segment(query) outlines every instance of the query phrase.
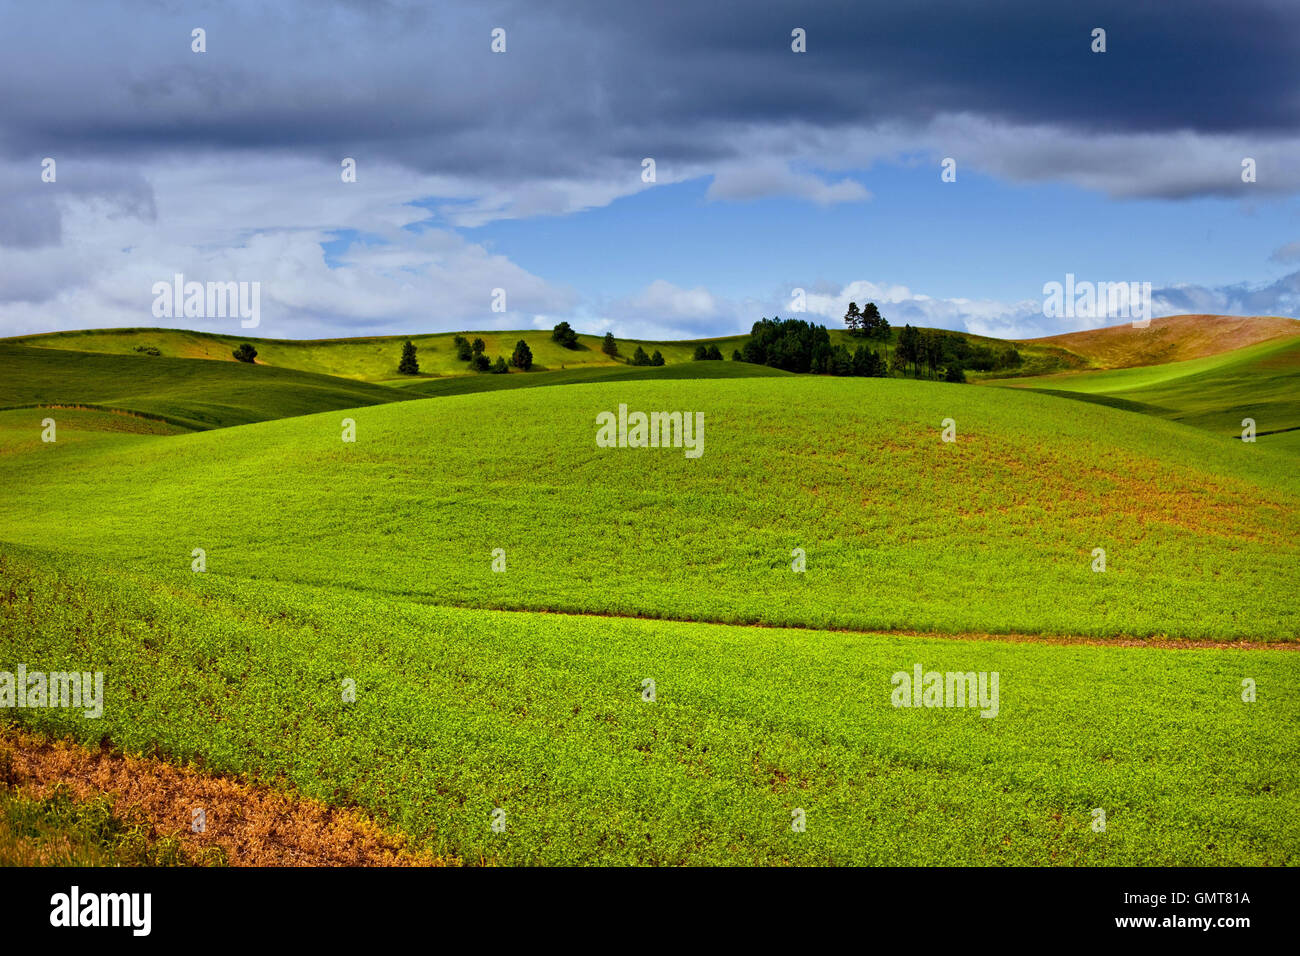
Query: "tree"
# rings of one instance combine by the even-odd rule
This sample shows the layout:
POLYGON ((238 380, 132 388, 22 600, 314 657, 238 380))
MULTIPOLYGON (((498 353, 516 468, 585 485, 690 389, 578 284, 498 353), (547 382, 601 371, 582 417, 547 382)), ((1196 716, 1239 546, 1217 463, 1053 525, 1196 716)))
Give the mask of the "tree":
POLYGON ((612 332, 607 332, 604 337, 602 345, 602 351, 612 358, 618 356, 619 351, 612 332))
POLYGON ((499 355, 491 367, 491 374, 503 374, 508 373, 508 367, 506 361, 499 355))
POLYGON ((552 340, 567 349, 577 349, 579 345, 576 333, 567 321, 562 321, 553 328, 552 335, 552 340))
POLYGON ((632 357, 630 364, 637 366, 647 366, 651 364, 650 357, 639 344, 632 357))
POLYGON ((858 335, 861 328, 861 313, 856 303, 851 301, 844 317, 844 322, 851 335, 858 335))
POLYGON ((902 360, 901 367, 905 373, 909 363, 914 366, 919 374, 919 365, 920 359, 919 342, 920 334, 918 330, 906 323, 900 334, 896 348, 896 355, 902 360))
POLYGON ((486 372, 490 370, 492 362, 484 353, 476 353, 473 358, 472 363, 475 369, 480 372, 486 372))
POLYGON ((481 338, 476 338, 471 345, 473 355, 478 356, 484 352, 486 347, 484 340, 481 338))
POLYGON ((417 349, 411 341, 407 340, 402 347, 401 356, 398 367, 399 373, 412 375, 418 374, 419 370, 418 362, 416 356, 417 349))
POLYGON ((233 357, 238 361, 246 363, 253 363, 258 353, 252 345, 247 343, 243 343, 232 352, 233 357))
POLYGON ((954 364, 949 366, 945 369, 944 376, 944 382, 964 383, 966 380, 964 372, 960 365, 954 364))
POLYGON ((703 345, 699 345, 695 350, 693 356, 693 361, 700 361, 707 360, 708 356, 708 351, 707 347, 703 345))
POLYGON ((1021 366, 1023 361, 1021 354, 1013 347, 1008 347, 998 355, 996 359, 995 367, 1004 368, 1017 368, 1021 366))
POLYGON ((516 345, 510 361, 511 365, 524 371, 530 370, 533 364, 533 354, 524 340, 519 340, 516 345))
POLYGON ((468 340, 464 336, 456 335, 453 340, 453 344, 457 351, 459 361, 470 361, 473 356, 472 348, 468 340))
POLYGON ((735 349, 737 350, 733 350, 732 360, 739 362, 745 361, 744 357, 739 349, 735 349))
POLYGON ((715 344, 709 346, 706 357, 709 360, 721 361, 723 358, 719 347, 715 344))
POLYGON ((665 364, 664 358, 659 350, 655 350, 651 357, 650 363, 652 366, 659 367, 665 364))

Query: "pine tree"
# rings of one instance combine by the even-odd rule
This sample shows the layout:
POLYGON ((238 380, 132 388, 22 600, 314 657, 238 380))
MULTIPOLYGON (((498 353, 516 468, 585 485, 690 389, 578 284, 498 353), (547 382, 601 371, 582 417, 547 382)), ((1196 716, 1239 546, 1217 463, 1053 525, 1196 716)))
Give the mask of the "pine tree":
POLYGON ((417 349, 411 341, 407 340, 402 348, 402 353, 398 368, 399 373, 414 375, 419 373, 419 368, 416 353, 417 349))
POLYGON ((511 365, 524 371, 530 370, 533 364, 533 356, 530 349, 524 340, 518 340, 510 361, 511 365))

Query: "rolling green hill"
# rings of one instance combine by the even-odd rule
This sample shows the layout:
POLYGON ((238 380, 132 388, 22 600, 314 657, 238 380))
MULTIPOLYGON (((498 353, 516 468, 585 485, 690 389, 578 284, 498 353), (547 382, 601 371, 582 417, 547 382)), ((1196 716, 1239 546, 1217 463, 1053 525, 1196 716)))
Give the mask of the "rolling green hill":
POLYGON ((0 665, 105 671, 107 703, 102 721, 59 708, 13 712, 28 727, 227 772, 367 811, 433 852, 500 863, 1290 865, 1300 862, 1300 756, 1295 743, 1300 652, 1115 647, 1123 635, 1295 642, 1300 627, 1293 604, 1300 480, 1288 458, 1151 417, 1029 392, 905 381, 782 376, 767 380, 623 381, 388 404, 188 434, 150 434, 154 424, 93 411, 61 410, 58 442, 42 444, 37 410, 0 411, 0 665), (595 416, 620 405, 705 413, 704 450, 597 447, 595 416), (969 710, 894 707, 892 675, 925 670, 999 673, 997 719, 969 710), (908 631, 1091 634, 1094 645, 962 640, 908 631), (357 419, 356 443, 340 441, 343 415, 357 419), (957 442, 940 441, 943 418, 956 419, 957 442), (1093 547, 1106 548, 1107 571, 1091 571, 1093 547), (1241 702, 1244 677, 1258 685, 1258 702, 1241 702), (793 548, 806 550, 806 571, 791 570, 793 548), (1091 829, 1096 807, 1108 813, 1105 834, 1091 829), (193 549, 204 548, 205 572, 192 571, 193 549))
POLYGON ((407 393, 382 386, 293 370, 230 362, 205 362, 132 353, 119 355, 27 347, 0 341, 0 409, 27 406, 88 406, 152 416, 188 429, 205 429, 407 399, 407 393))
MULTIPOLYGON (((1297 556, 1297 477, 1291 459, 1154 418, 1022 391, 875 379, 793 378, 625 382, 486 393, 349 410, 357 425, 356 443, 341 442, 341 414, 317 415, 185 436, 114 435, 110 443, 44 445, 4 457, 0 539, 37 547, 46 542, 162 573, 187 568, 190 549, 203 546, 223 577, 332 585, 437 603, 822 627, 1294 640, 1300 631, 1295 607, 1273 599, 1293 582, 1297 556), (635 409, 701 412, 705 419, 704 454, 688 459, 682 449, 597 448, 595 416, 622 403, 635 409), (511 555, 509 575, 491 573, 488 557, 495 547, 511 555), (795 547, 807 552, 807 574, 789 570, 795 547), (1107 550, 1107 573, 1090 570, 1094 547, 1107 550), (956 419, 958 442, 941 441, 941 422, 956 419), (249 521, 229 520, 234 501, 249 521)), ((6 411, 0 424, 18 442, 36 438, 39 414, 6 411)))
POLYGON ((1223 435, 1241 437, 1243 419, 1254 419, 1258 442, 1282 449, 1293 449, 1293 433, 1300 428, 1300 336, 1291 336, 1191 360, 1158 365, 1003 381, 998 384, 1095 402, 1179 421, 1223 435))
MULTIPOLYGON (((417 348, 421 374, 413 380, 396 372, 402 345, 408 335, 318 340, 276 340, 168 329, 132 328, 48 333, 0 341, 47 349, 63 349, 133 355, 139 346, 158 348, 164 356, 234 362, 230 352, 243 341, 255 345, 258 351, 257 363, 345 378, 396 385, 415 381, 476 374, 456 356, 455 335, 484 339, 487 356, 509 358, 517 341, 523 338, 533 351, 536 371, 626 367, 638 344, 649 354, 660 350, 668 365, 691 363, 698 345, 717 345, 726 360, 748 339, 748 335, 677 341, 617 339, 620 355, 612 359, 601 351, 602 335, 579 335, 580 349, 568 350, 551 341, 550 329, 451 332, 408 336, 417 348)), ((1016 374, 1039 374, 1086 366, 1087 361, 1054 344, 1016 343, 1026 362, 1016 374)), ((831 342, 852 348, 861 343, 842 329, 830 329, 831 342)), ((948 333, 959 335, 975 345, 1006 347, 1007 342, 966 333, 948 333)), ((867 343, 876 348, 894 348, 898 329, 889 343, 867 343)), ((432 393, 440 392, 444 386, 432 386, 432 393)), ((713 377, 713 372, 698 377, 713 377)))

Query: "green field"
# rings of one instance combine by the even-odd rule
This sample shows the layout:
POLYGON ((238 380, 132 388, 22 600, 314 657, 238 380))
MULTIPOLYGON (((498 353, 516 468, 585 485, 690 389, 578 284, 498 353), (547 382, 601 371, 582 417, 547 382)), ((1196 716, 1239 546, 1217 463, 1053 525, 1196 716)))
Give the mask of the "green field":
MULTIPOLYGON (((748 334, 677 342, 617 338, 619 354, 613 359, 601 350, 603 336, 580 334, 578 350, 565 349, 551 340, 550 329, 425 334, 295 341, 157 328, 134 328, 46 333, 0 340, 0 344, 134 356, 137 346, 158 348, 163 356, 233 362, 231 351, 244 341, 256 346, 258 364, 364 381, 403 384, 451 376, 474 375, 468 364, 457 359, 454 337, 483 338, 487 356, 509 358, 520 338, 529 344, 538 371, 625 367, 639 345, 649 354, 659 349, 668 365, 691 363, 697 345, 717 345, 726 361, 749 338, 748 334), (416 345, 421 374, 414 379, 397 374, 402 343, 409 338, 416 345)), ((1015 374, 1040 374, 1085 366, 1087 360, 1055 345, 1017 342, 1025 363, 1015 374)), ((830 342, 853 348, 862 343, 843 329, 830 329, 830 342)), ((1004 341, 966 333, 959 333, 972 344, 1005 347, 1004 341)), ((895 329, 889 342, 869 343, 880 349, 895 347, 899 329, 895 329)))
POLYGON ((1282 442, 1273 437, 1300 429, 1300 337, 1290 337, 1192 360, 1144 367, 1074 373, 1004 381, 999 384, 1048 392, 1167 418, 1226 435, 1241 437, 1244 418, 1254 418, 1258 442, 1294 449, 1294 438, 1282 442))
POLYGON ((3 558, 11 595, 0 611, 12 654, 49 668, 105 669, 108 704, 101 722, 46 710, 25 719, 42 730, 236 772, 333 803, 361 806, 435 851, 502 863, 769 864, 1295 864, 1300 861, 1297 653, 1047 646, 450 609, 385 594, 173 574, 157 576, 17 551, 3 558), (993 720, 971 711, 891 707, 891 673, 925 668, 1000 672, 1000 711, 993 720), (1255 704, 1239 699, 1245 676, 1258 682, 1255 704), (495 809, 506 811, 504 833, 489 826, 495 809), (1090 827, 1098 807, 1107 813, 1104 834, 1090 827), (806 833, 790 829, 795 810, 805 811, 806 833), (344 680, 355 681, 355 702, 341 700, 344 680), (645 679, 655 681, 655 701, 642 699, 645 679))
POLYGON ((409 396, 392 388, 294 370, 230 362, 195 361, 131 353, 119 355, 25 347, 0 341, 0 408, 43 406, 88 406, 119 410, 155 417, 187 429, 209 429, 329 410, 403 400, 409 396))
MULTIPOLYGON (((1248 444, 1168 417, 1033 391, 900 380, 794 376, 730 361, 413 380, 400 389, 283 368, 0 345, 8 403, 84 406, 0 411, 0 668, 104 670, 107 700, 101 721, 63 710, 16 710, 10 719, 45 732, 230 773, 370 813, 436 855, 500 863, 1293 865, 1300 861, 1299 614, 1296 609, 1300 479, 1286 445, 1248 444), (1000 674, 999 714, 891 706, 891 675, 913 668, 1000 674), (682 448, 599 448, 595 416, 619 407, 704 413, 703 455, 691 459, 682 448), (347 399, 337 382, 376 402, 310 407, 347 399), (56 418, 58 441, 41 441, 43 418, 56 418), (490 828, 494 808, 506 810, 505 833, 490 828), (342 441, 343 418, 356 421, 356 442, 342 441), (205 573, 191 571, 194 548, 205 550, 205 573), (806 572, 791 570, 794 549, 806 552, 806 572), (1106 572, 1093 571, 1095 547, 1106 550, 1106 572), (807 832, 791 831, 794 811, 805 811, 807 832), (958 440, 940 439, 950 417, 958 440)), ((1223 381, 1272 383, 1274 352, 1217 369, 1223 381)), ((1139 369, 1143 388, 1169 387, 1186 376, 1139 369)))

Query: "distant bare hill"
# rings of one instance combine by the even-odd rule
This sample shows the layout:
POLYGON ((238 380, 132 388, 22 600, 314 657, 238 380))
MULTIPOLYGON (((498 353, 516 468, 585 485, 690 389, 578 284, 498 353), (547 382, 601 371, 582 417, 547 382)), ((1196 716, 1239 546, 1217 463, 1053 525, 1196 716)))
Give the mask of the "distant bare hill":
POLYGON ((1186 314, 1152 319, 1147 328, 1134 328, 1131 322, 1104 328, 1027 340, 1035 344, 1061 347, 1087 359, 1097 368, 1121 368, 1168 363, 1213 355, 1262 342, 1300 334, 1300 320, 1271 316, 1248 317, 1200 314, 1186 314))

